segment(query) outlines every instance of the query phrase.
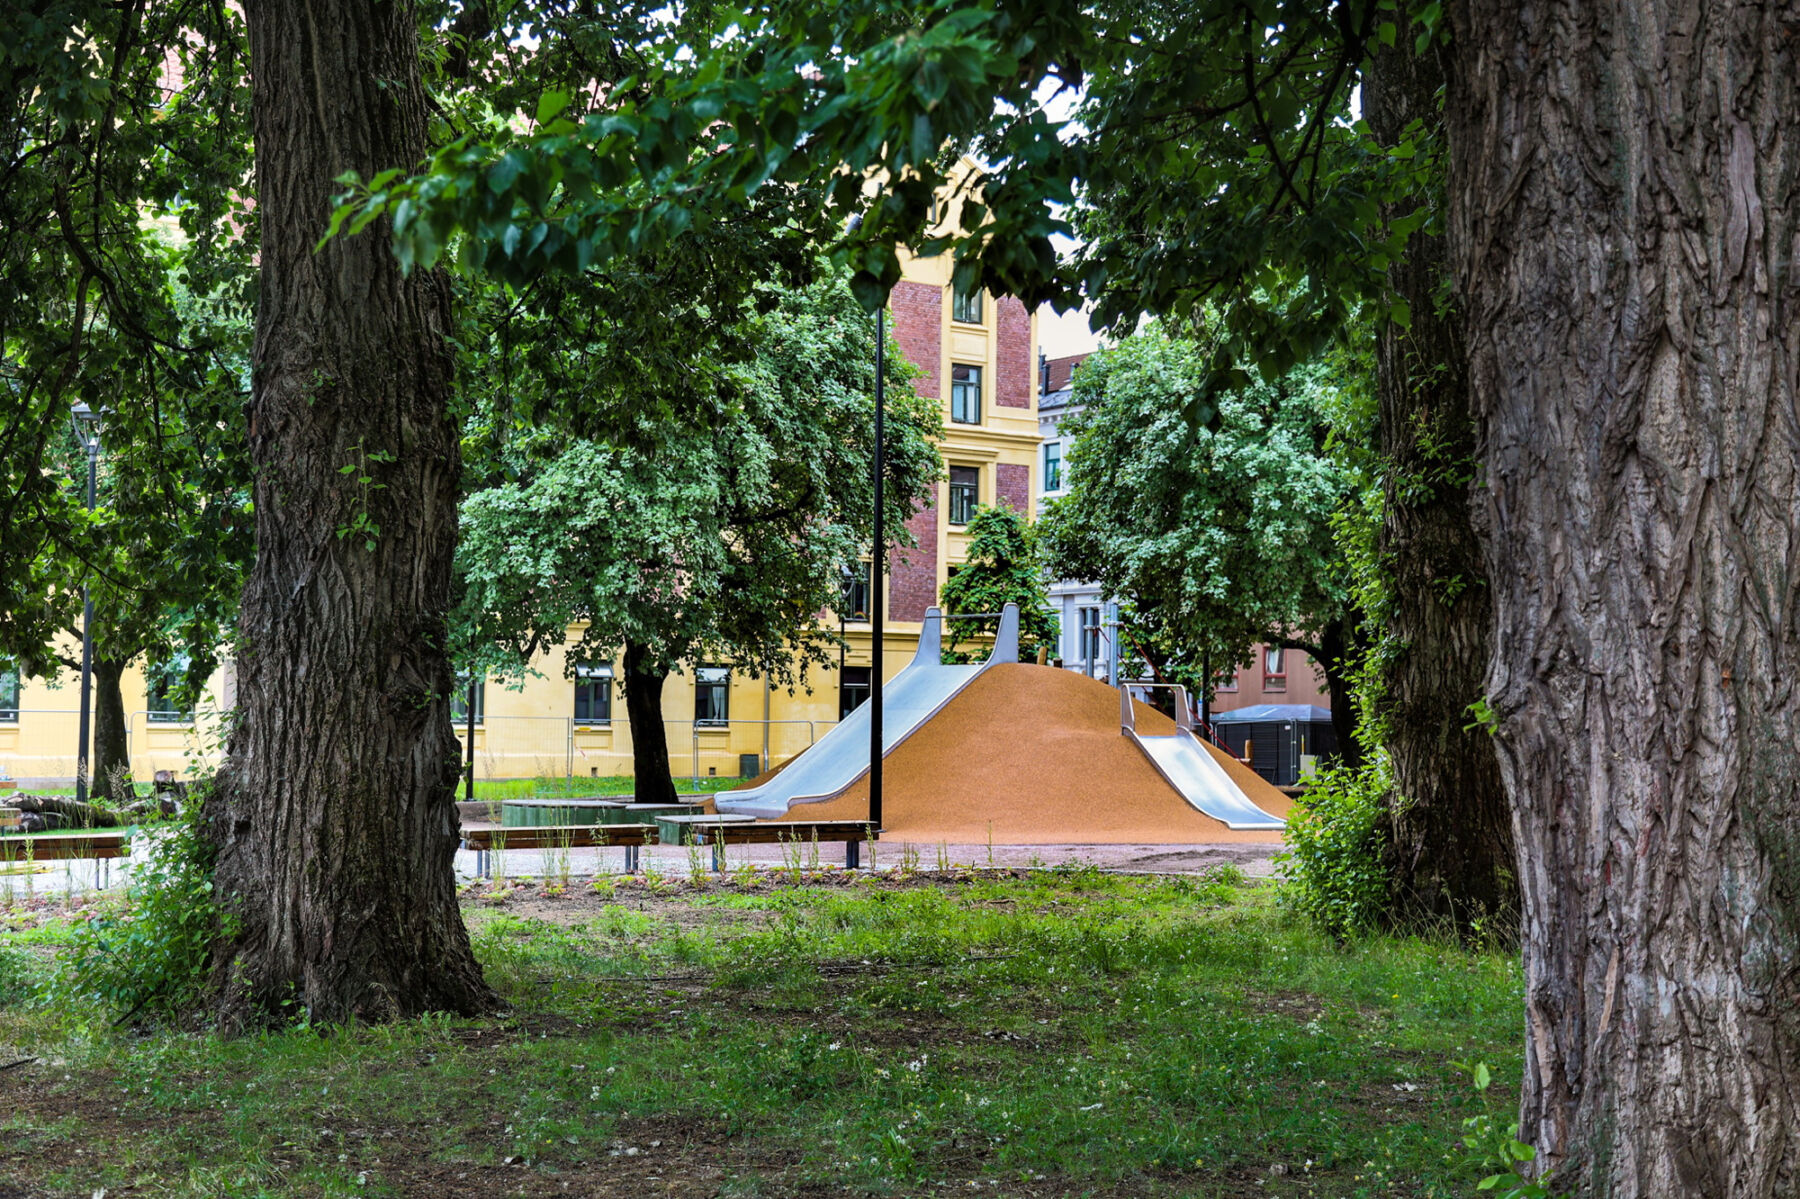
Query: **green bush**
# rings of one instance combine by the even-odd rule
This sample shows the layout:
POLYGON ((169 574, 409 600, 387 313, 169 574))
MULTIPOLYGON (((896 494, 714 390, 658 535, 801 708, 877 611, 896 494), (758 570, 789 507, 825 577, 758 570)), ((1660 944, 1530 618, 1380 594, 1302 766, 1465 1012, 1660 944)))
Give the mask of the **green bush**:
POLYGON ((227 920, 214 899, 212 880, 215 852, 199 833, 200 795, 191 795, 178 818, 153 831, 140 831, 135 839, 131 880, 123 906, 78 927, 51 984, 52 999, 80 1006, 94 1006, 127 1016, 143 1012, 175 1013, 192 1005, 203 983, 213 942, 227 920))
POLYGON ((1335 766, 1320 772, 1289 814, 1285 834, 1288 850, 1276 857, 1282 876, 1282 902, 1327 934, 1342 941, 1377 924, 1389 896, 1382 866, 1378 830, 1389 780, 1379 760, 1358 770, 1335 766))

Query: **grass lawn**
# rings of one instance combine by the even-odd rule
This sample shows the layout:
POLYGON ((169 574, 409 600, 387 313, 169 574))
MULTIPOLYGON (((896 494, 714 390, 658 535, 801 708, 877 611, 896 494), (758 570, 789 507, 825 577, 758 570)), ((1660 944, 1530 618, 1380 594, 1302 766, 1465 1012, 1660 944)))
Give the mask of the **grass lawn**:
POLYGON ((723 881, 625 880, 470 891, 465 911, 479 957, 514 1011, 490 1021, 440 1019, 322 1033, 305 1029, 228 1041, 193 1032, 113 1029, 110 1020, 41 1003, 36 994, 74 917, 33 907, 0 914, 0 1196, 385 1195, 822 1196, 826 1195, 1157 1196, 1471 1196, 1477 1173, 1461 1163, 1460 1121, 1483 1107, 1454 1060, 1486 1060, 1497 1075, 1494 1103, 1508 1106, 1520 1072, 1521 982, 1516 959, 1415 940, 1374 939, 1339 950, 1283 918, 1263 886, 1065 870, 792 880, 741 872, 723 881))

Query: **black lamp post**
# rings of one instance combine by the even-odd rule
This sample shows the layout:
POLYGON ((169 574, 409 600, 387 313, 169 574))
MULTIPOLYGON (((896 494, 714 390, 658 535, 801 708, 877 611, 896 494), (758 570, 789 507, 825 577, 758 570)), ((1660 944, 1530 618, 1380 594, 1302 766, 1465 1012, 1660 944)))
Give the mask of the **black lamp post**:
POLYGON ((872 837, 878 837, 882 823, 884 595, 886 556, 885 550, 883 456, 885 392, 885 303, 876 315, 874 448, 873 453, 873 486, 874 518, 870 597, 870 610, 872 630, 870 751, 871 755, 869 815, 872 837))
MULTIPOLYGON (((79 736, 75 784, 75 800, 79 803, 87 801, 91 742, 92 638, 93 606, 89 584, 84 580, 83 587, 82 672, 80 691, 79 736)), ((91 512, 96 503, 96 480, 99 445, 99 415, 82 401, 73 407, 75 430, 85 445, 87 461, 86 509, 91 512)))

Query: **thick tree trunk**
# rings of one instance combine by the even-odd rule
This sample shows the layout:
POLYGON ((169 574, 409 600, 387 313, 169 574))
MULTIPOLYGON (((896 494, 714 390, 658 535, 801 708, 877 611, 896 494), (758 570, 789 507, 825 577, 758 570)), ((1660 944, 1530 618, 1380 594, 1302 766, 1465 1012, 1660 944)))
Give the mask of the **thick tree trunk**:
POLYGON ((1773 1197, 1800 1191, 1800 670, 1800 427, 1796 416, 1800 339, 1794 258, 1800 205, 1800 19, 1780 7, 1465 0, 1453 7, 1451 229, 1468 321, 1470 378, 1486 450, 1485 528, 1497 634, 1487 690, 1498 719, 1497 748, 1517 819, 1522 872, 1528 1039, 1521 1135, 1538 1146, 1562 1193, 1583 1196, 1773 1197))
MULTIPOLYGON (((1492 612, 1480 542, 1472 524, 1470 494, 1477 452, 1460 315, 1447 299, 1448 267, 1443 239, 1425 230, 1411 237, 1406 255, 1389 270, 1389 286, 1411 309, 1410 327, 1384 322, 1378 344, 1378 449, 1388 471, 1378 549, 1390 584, 1379 654, 1384 690, 1376 709, 1395 783, 1386 822, 1384 855, 1396 925, 1448 924, 1462 934, 1499 932, 1510 940, 1517 933, 1519 892, 1512 819, 1491 737, 1469 710, 1483 696, 1492 612)), ((1441 131, 1444 70, 1435 48, 1420 56, 1404 44, 1377 53, 1364 88, 1364 112, 1379 142, 1397 146, 1415 120, 1441 131)), ((1435 195, 1416 202, 1437 204, 1435 195)))
POLYGON ((126 663, 97 657, 93 660, 94 711, 93 783, 90 794, 96 801, 119 804, 136 799, 131 786, 127 720, 121 684, 126 663), (116 791, 113 785, 116 777, 123 785, 116 791))
POLYGON ((457 431, 447 412, 452 369, 443 338, 450 323, 447 281, 434 272, 403 276, 379 228, 314 249, 328 218, 336 175, 418 163, 427 145, 414 10, 407 2, 368 5, 342 0, 247 0, 253 78, 261 269, 250 428, 258 552, 242 603, 239 705, 242 714, 208 821, 219 850, 216 888, 242 929, 215 950, 215 992, 228 1028, 269 1020, 295 1001, 317 1021, 396 1017, 436 1010, 473 1013, 492 1007, 457 906, 452 872, 458 747, 447 717, 451 674, 445 643, 459 466, 457 431))
POLYGON ((662 693, 668 672, 648 667, 650 656, 643 646, 627 642, 624 657, 626 706, 633 744, 634 802, 664 804, 676 802, 678 797, 673 783, 666 731, 662 713, 662 693))
POLYGON ((1332 726, 1337 743, 1339 762, 1352 768, 1360 767, 1366 759, 1366 750, 1360 739, 1355 705, 1351 702, 1354 661, 1357 654, 1356 629, 1362 618, 1360 613, 1347 613, 1321 632, 1319 647, 1302 647, 1314 656, 1325 676, 1327 691, 1331 700, 1332 726))

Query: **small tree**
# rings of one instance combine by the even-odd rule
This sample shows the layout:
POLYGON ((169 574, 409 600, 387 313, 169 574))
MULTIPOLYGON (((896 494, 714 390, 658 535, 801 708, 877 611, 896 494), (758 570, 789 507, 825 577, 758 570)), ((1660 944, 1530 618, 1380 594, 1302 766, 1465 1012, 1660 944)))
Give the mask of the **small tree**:
MULTIPOLYGON (((969 542, 968 561, 947 580, 940 593, 941 603, 948 613, 1000 613, 1007 602, 1017 604, 1020 612, 1020 653, 1025 659, 1035 655, 1040 645, 1054 649, 1058 641, 1058 622, 1050 605, 1036 532, 1023 515, 1004 502, 999 505, 979 507, 967 526, 969 542)), ((978 631, 990 631, 997 627, 997 619, 985 621, 950 621, 949 647, 944 654, 945 661, 966 662, 981 656, 982 651, 960 649, 978 631)))

